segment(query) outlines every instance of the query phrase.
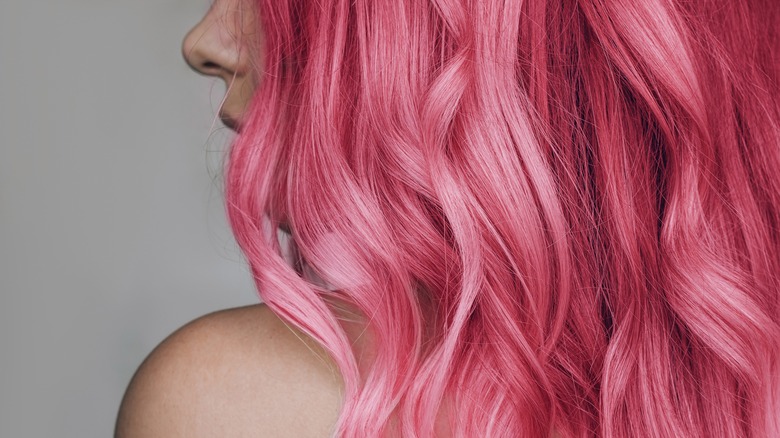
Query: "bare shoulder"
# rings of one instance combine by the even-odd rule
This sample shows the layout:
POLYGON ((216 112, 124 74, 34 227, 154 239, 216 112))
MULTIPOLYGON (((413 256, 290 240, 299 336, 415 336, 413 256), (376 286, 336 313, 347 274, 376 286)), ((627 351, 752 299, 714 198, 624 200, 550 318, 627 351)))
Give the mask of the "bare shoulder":
POLYGON ((202 317, 184 326, 161 343, 142 364, 130 383, 120 409, 116 430, 117 438, 234 436, 241 437, 322 437, 331 435, 340 409, 343 385, 339 373, 325 352, 312 340, 289 328, 263 304, 221 311, 202 317))

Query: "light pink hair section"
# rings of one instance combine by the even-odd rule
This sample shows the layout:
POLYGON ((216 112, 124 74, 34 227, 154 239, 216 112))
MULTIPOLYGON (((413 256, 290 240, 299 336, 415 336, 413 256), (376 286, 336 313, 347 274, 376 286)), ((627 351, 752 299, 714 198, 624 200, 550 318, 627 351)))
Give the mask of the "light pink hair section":
POLYGON ((574 437, 780 437, 780 137, 778 25, 780 3, 774 1, 568 0, 261 0, 256 7, 265 32, 262 80, 243 128, 232 147, 227 170, 227 208, 235 234, 255 275, 260 296, 276 313, 326 346, 345 381, 344 404, 334 437, 434 436, 442 418, 451 436, 574 437), (342 323, 351 311, 366 319, 377 356, 367 369, 360 369, 342 323), (292 253, 280 247, 275 230, 284 223, 291 229, 292 253))

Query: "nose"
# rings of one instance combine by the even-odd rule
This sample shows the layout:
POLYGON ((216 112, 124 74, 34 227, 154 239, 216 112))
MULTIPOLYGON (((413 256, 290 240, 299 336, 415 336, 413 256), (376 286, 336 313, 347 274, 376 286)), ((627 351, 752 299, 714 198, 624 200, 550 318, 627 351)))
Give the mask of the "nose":
POLYGON ((238 74, 243 73, 240 61, 239 45, 234 32, 227 28, 226 24, 231 21, 219 16, 214 7, 192 28, 183 40, 182 53, 188 65, 197 72, 204 75, 220 77, 228 82, 238 74))

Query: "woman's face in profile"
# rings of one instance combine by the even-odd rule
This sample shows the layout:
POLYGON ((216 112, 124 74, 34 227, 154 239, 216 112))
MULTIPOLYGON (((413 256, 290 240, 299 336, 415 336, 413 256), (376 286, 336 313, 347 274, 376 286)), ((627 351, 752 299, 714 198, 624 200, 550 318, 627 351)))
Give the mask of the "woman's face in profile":
POLYGON ((260 27, 256 21, 254 12, 246 0, 214 0, 208 12, 189 32, 184 39, 182 49, 185 60, 193 69, 202 74, 221 78, 227 84, 227 90, 218 114, 225 125, 237 132, 241 128, 241 117, 257 86, 252 61, 262 62, 262 59, 252 58, 249 49, 260 31, 260 27))

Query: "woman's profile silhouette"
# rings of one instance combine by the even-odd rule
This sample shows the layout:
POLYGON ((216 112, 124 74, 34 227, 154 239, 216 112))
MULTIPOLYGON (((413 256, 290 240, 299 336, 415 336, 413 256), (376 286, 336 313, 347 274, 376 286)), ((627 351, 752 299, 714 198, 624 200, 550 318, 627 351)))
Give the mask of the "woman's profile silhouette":
POLYGON ((559 0, 218 0, 185 40, 183 52, 192 68, 230 84, 219 116, 237 132, 226 161, 226 209, 264 304, 209 315, 182 328, 153 352, 134 377, 120 411, 116 436, 575 437, 780 437, 780 22, 780 3, 772 0, 559 0))

